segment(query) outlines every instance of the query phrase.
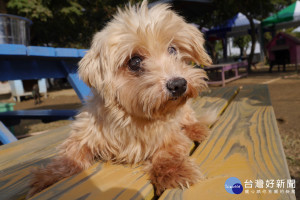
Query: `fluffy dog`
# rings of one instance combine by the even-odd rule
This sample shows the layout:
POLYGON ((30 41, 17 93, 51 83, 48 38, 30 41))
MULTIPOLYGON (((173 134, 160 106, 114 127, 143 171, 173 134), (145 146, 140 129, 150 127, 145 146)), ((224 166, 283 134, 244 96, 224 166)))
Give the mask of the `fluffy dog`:
POLYGON ((60 146, 60 154, 45 167, 35 170, 31 185, 31 190, 27 196, 31 196, 60 180, 90 167, 96 160, 109 161, 119 164, 127 163, 134 164, 143 162, 145 171, 149 174, 149 178, 159 194, 167 188, 188 186, 199 181, 202 177, 198 167, 189 157, 189 152, 192 140, 200 142, 207 136, 208 130, 206 122, 197 120, 187 100, 198 96, 198 92, 208 87, 205 81, 206 75, 204 71, 190 66, 192 62, 205 65, 212 63, 203 46, 204 40, 200 31, 192 25, 188 24, 165 4, 159 4, 149 9, 145 0, 141 5, 129 6, 118 12, 102 31, 95 34, 90 49, 79 64, 79 75, 84 82, 92 88, 93 96, 84 107, 73 123, 71 134, 67 140, 60 146))

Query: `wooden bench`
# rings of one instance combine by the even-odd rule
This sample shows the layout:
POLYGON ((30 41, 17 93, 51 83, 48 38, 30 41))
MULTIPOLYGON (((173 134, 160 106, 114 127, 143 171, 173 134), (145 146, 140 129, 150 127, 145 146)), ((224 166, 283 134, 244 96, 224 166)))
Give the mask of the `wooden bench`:
MULTIPOLYGON (((286 192, 277 194, 251 193, 255 188, 249 189, 249 195, 244 191, 239 195, 227 193, 224 186, 226 180, 231 177, 237 177, 241 182, 243 186, 246 181, 261 179, 265 181, 271 179, 289 180, 290 177, 278 130, 274 113, 266 84, 242 87, 227 87, 216 89, 203 93, 193 103, 193 107, 198 115, 208 109, 216 109, 220 114, 220 118, 212 127, 212 134, 202 143, 194 148, 192 156, 199 165, 206 179, 187 189, 168 189, 159 197, 155 197, 153 188, 141 166, 132 166, 116 165, 98 162, 89 169, 71 177, 65 179, 36 195, 31 199, 150 199, 184 199, 188 200, 199 199, 295 199, 295 194, 286 192)), ((0 200, 24 198, 28 190, 28 181, 30 177, 30 169, 47 163, 56 153, 55 147, 63 141, 69 134, 69 127, 63 127, 38 136, 34 136, 9 144, 0 147, 0 200)))
POLYGON ((226 83, 227 83, 240 78, 248 75, 247 71, 243 73, 239 74, 239 69, 241 68, 245 68, 248 66, 248 62, 246 61, 241 61, 243 62, 226 63, 222 64, 218 64, 203 68, 208 72, 208 75, 212 73, 215 75, 218 75, 216 74, 219 70, 221 74, 221 80, 210 80, 209 79, 208 84, 221 85, 224 87, 226 83), (225 72, 233 70, 234 72, 234 76, 231 77, 226 79, 225 72))
POLYGON ((12 126, 18 124, 19 124, 22 119, 39 119, 43 122, 46 123, 59 120, 63 120, 74 119, 74 117, 78 114, 78 110, 53 110, 49 109, 47 110, 21 110, 5 112, 0 113, 0 121, 1 121, 8 126, 12 126))

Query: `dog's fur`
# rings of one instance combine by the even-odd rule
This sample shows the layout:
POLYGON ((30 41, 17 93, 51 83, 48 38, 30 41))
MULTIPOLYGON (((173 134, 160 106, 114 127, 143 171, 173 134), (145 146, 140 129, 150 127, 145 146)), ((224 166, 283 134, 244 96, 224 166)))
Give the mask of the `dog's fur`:
POLYGON ((156 5, 149 9, 145 0, 141 5, 127 7, 123 10, 119 10, 112 21, 101 31, 94 36, 91 48, 79 63, 79 74, 82 80, 92 88, 93 96, 84 107, 73 123, 71 135, 60 147, 60 154, 45 167, 35 170, 28 196, 31 196, 60 180, 90 167, 96 160, 109 161, 120 164, 126 163, 133 164, 143 162, 150 179, 156 188, 157 195, 167 188, 188 186, 199 181, 202 177, 198 167, 188 156, 192 140, 201 142, 209 132, 205 121, 199 122, 196 118, 187 100, 197 96, 199 92, 207 87, 205 81, 206 75, 204 71, 190 66, 191 62, 208 65, 212 62, 203 47, 204 39, 199 30, 192 25, 188 24, 165 4, 156 5), (178 77, 184 78, 187 82, 187 89, 181 96, 174 98, 166 87, 167 82, 178 77), (130 59, 138 54, 142 59, 141 68, 138 72, 129 69, 128 64, 130 59), (177 52, 168 51, 169 47, 177 52))

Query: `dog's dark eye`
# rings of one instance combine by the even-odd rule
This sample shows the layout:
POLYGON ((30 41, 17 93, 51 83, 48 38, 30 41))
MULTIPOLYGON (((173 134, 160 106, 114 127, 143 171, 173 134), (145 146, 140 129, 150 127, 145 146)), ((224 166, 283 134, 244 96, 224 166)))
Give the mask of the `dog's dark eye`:
POLYGON ((133 57, 129 60, 128 65, 129 69, 133 71, 138 71, 142 68, 141 67, 142 58, 138 56, 135 56, 133 57))
POLYGON ((177 50, 173 47, 168 47, 168 50, 169 54, 174 55, 178 54, 177 53, 177 50))

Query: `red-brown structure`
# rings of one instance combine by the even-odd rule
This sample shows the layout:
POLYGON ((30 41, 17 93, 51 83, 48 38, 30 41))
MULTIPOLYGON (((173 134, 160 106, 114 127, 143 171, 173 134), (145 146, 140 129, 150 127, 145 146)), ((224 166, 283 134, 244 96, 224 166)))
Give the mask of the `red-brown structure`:
POLYGON ((300 63, 300 39, 297 38, 285 33, 280 32, 269 42, 267 46, 268 56, 270 63, 270 72, 271 72, 274 65, 278 65, 278 71, 280 70, 279 66, 283 64, 283 69, 285 72, 285 65, 288 64, 295 64, 297 68, 298 63, 299 65, 300 63))

